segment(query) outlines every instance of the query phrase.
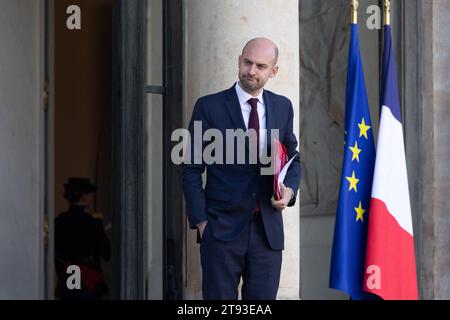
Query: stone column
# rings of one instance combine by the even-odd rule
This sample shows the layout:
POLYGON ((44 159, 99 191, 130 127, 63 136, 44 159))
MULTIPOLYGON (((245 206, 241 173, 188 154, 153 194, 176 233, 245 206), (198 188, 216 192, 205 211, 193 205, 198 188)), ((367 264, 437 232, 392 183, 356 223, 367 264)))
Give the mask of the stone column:
POLYGON ((450 253, 449 249, 450 243, 450 219, 448 214, 450 207, 449 201, 450 195, 450 168, 448 160, 450 153, 450 111, 449 107, 450 101, 450 82, 448 74, 445 70, 450 70, 450 38, 448 32, 448 26, 450 22, 450 2, 443 0, 436 1, 433 15, 434 29, 434 34, 433 38, 434 44, 434 66, 433 70, 434 76, 434 137, 435 153, 434 157, 435 163, 434 174, 435 180, 433 188, 436 192, 435 203, 435 223, 436 229, 435 266, 436 278, 434 295, 436 299, 450 299, 450 276, 449 272, 450 260, 450 253))
POLYGON ((450 2, 442 0, 420 2, 422 54, 421 59, 422 70, 421 78, 422 98, 421 102, 422 120, 422 140, 419 145, 423 165, 421 169, 422 173, 423 208, 422 247, 422 259, 420 267, 422 271, 421 283, 423 287, 422 292, 424 299, 450 299, 450 277, 449 273, 450 259, 450 236, 449 232, 450 224, 449 212, 450 208, 449 200, 450 196, 450 166, 448 160, 450 153, 450 128, 448 124, 450 120, 450 83, 447 71, 450 67, 450 38, 447 31, 450 20, 450 2))
POLYGON ((420 299, 450 299, 450 279, 449 275, 450 257, 450 237, 448 231, 450 227, 450 219, 448 213, 450 209, 450 167, 448 161, 450 153, 450 128, 448 124, 450 120, 450 110, 448 106, 450 102, 450 83, 446 72, 450 67, 450 37, 446 31, 450 20, 450 2, 443 0, 404 0, 392 3, 404 9, 393 24, 394 32, 397 28, 397 40, 394 45, 402 50, 396 55, 400 57, 399 72, 399 81, 404 118, 406 158, 408 168, 409 186, 411 198, 416 256, 420 295, 420 299))
POLYGON ((0 300, 45 299, 44 256, 44 183, 44 110, 42 97, 44 73, 44 1, 8 0, 0 2, 0 11, 3 15, 0 19, 0 40, 2 47, 0 54, 0 95, 2 99, 0 110, 0 143, 2 150, 0 158, 0 201, 1 205, 0 222, 0 300))
MULTIPOLYGON (((279 46, 280 52, 279 66, 280 70, 279 75, 268 83, 267 88, 290 98, 294 106, 294 131, 299 138, 299 39, 298 0, 286 0, 282 2, 265 0, 184 0, 185 52, 185 113, 187 126, 196 99, 204 95, 220 91, 230 87, 237 80, 238 66, 238 57, 247 41, 252 38, 261 36, 270 38, 279 46)), ((285 233, 286 237, 281 280, 278 299, 299 299, 299 220, 300 210, 298 201, 296 206, 284 211, 285 233)), ((199 249, 195 241, 195 233, 187 229, 186 261, 187 267, 185 299, 201 298, 201 271, 199 261, 199 249)))

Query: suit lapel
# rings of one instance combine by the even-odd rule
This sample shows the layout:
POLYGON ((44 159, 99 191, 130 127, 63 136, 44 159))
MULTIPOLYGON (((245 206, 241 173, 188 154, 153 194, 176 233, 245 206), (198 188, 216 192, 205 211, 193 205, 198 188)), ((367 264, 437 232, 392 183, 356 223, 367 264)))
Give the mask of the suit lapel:
POLYGON ((268 154, 270 154, 271 148, 271 144, 272 138, 271 133, 271 129, 276 129, 275 122, 275 118, 274 118, 276 114, 274 109, 274 105, 272 100, 266 90, 263 93, 263 97, 265 105, 266 113, 266 120, 267 138, 266 142, 268 150, 268 154))
POLYGON ((231 117, 235 127, 235 129, 240 129, 244 130, 244 132, 247 130, 243 117, 241 109, 239 100, 234 86, 228 90, 228 94, 226 102, 227 109, 231 117))
MULTIPOLYGON (((230 115, 234 125, 234 130, 241 129, 245 132, 247 131, 240 104, 236 91, 235 86, 232 86, 228 91, 226 102, 227 110, 230 115)), ((249 148, 247 140, 242 137, 244 136, 238 135, 239 143, 246 145, 244 146, 247 153, 249 148)))

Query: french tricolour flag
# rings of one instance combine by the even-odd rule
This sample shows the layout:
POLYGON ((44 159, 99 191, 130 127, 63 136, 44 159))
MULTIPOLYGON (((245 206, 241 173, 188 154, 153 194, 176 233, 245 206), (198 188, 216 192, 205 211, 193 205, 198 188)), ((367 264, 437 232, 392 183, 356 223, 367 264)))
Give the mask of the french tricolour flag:
POLYGON ((413 233, 404 144, 395 65, 392 49, 391 26, 384 26, 385 37, 383 62, 382 105, 371 200, 366 252, 364 283, 364 290, 377 295, 384 299, 405 300, 411 300, 418 299, 418 295, 413 233))

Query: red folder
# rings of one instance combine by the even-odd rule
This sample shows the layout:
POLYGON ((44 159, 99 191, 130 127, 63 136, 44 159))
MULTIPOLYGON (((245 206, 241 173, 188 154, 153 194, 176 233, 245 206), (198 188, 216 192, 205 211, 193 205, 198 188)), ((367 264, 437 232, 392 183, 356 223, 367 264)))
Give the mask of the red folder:
POLYGON ((272 152, 274 164, 274 179, 273 183, 274 189, 274 196, 275 200, 279 200, 282 198, 281 191, 279 185, 279 181, 278 183, 280 173, 288 161, 288 157, 287 153, 286 148, 279 140, 275 139, 273 143, 272 152))

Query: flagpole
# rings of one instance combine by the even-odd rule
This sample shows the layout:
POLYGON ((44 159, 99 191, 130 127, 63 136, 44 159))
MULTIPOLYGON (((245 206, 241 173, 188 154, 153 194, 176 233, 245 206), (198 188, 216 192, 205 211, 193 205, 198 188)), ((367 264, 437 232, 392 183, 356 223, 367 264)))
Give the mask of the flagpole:
POLYGON ((384 3, 384 25, 390 25, 391 23, 391 0, 385 0, 384 3))
POLYGON ((357 24, 358 22, 358 13, 359 1, 357 0, 352 0, 351 3, 351 23, 353 24, 357 24))

